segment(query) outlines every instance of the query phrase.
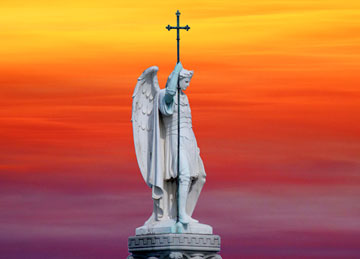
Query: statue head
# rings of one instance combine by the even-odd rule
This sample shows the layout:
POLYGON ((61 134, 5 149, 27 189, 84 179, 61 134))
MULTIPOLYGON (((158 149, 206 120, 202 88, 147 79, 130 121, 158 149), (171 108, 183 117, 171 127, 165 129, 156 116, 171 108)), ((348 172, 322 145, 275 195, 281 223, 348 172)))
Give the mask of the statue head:
POLYGON ((183 68, 180 73, 179 83, 180 87, 183 91, 185 91, 189 85, 192 77, 193 75, 193 71, 190 71, 183 68))
MULTIPOLYGON (((186 90, 189 85, 191 79, 193 75, 193 71, 185 70, 187 69, 182 68, 179 74, 179 83, 180 87, 183 91, 186 90)), ((175 72, 173 71, 169 76, 166 85, 166 89, 168 86, 168 85, 172 78, 175 72)))

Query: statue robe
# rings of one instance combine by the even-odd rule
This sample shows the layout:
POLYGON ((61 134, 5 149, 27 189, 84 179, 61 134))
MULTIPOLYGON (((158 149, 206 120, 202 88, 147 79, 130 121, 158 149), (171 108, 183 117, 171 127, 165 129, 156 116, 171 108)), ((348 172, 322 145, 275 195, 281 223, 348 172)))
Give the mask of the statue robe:
MULTIPOLYGON (((176 197, 178 170, 177 169, 177 146, 178 132, 177 128, 178 120, 178 114, 177 95, 174 96, 174 101, 169 105, 166 104, 164 99, 165 93, 165 88, 157 93, 154 100, 153 127, 153 142, 148 175, 147 183, 152 189, 152 196, 154 200, 154 211, 152 217, 153 220, 176 219, 177 211, 177 202, 176 197)), ((183 156, 185 161, 179 160, 186 163, 190 172, 191 183, 187 201, 186 212, 191 216, 204 183, 206 175, 200 153, 192 127, 191 116, 191 112, 187 96, 181 91, 180 102, 180 145, 181 159, 183 156)))

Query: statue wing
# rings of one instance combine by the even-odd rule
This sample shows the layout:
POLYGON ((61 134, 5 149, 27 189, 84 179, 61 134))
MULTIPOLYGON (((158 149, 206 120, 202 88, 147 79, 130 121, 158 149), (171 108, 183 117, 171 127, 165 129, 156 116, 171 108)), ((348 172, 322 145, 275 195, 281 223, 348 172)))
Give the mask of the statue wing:
POLYGON ((160 90, 157 76, 158 68, 157 66, 152 66, 145 70, 138 79, 132 98, 133 98, 132 107, 132 115, 133 133, 136 155, 139 167, 142 175, 146 183, 149 185, 149 179, 151 155, 153 140, 154 122, 153 114, 154 112, 154 101, 157 94, 160 90))

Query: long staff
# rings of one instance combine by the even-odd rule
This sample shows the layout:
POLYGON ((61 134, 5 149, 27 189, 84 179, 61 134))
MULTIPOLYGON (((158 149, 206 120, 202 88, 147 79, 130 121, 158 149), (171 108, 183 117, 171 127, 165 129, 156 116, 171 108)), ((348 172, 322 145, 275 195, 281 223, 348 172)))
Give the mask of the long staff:
MULTIPOLYGON (((180 29, 184 29, 187 31, 191 28, 187 25, 183 27, 180 27, 180 14, 181 14, 178 9, 176 13, 177 19, 177 26, 173 27, 169 25, 165 28, 169 31, 173 29, 177 29, 177 63, 181 62, 180 61, 180 29)), ((181 90, 179 82, 180 81, 180 77, 179 75, 178 82, 178 131, 178 141, 177 158, 178 156, 177 164, 178 178, 180 175, 180 92, 181 90)), ((178 209, 177 210, 177 221, 179 221, 179 201, 177 204, 178 209)), ((179 185, 179 181, 178 180, 178 185, 179 185)), ((178 187, 179 190, 179 186, 178 187)))

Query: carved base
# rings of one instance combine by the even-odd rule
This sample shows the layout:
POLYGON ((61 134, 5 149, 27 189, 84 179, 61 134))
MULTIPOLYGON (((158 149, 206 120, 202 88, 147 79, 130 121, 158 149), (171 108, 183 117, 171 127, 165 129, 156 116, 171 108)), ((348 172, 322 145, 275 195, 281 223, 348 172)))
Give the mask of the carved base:
POLYGON ((127 259, 205 259, 221 259, 221 257, 218 253, 220 250, 220 236, 216 235, 196 234, 159 234, 155 235, 141 235, 129 237, 128 242, 128 247, 130 254, 127 259))

